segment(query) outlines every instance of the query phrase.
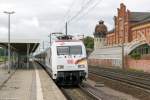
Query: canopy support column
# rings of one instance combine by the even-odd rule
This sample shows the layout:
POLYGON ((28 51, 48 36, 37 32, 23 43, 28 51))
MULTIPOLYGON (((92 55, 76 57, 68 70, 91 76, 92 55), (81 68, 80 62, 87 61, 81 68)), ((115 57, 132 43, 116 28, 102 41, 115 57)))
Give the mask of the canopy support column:
POLYGON ((29 54, 30 48, 30 44, 27 44, 27 69, 29 69, 29 54))

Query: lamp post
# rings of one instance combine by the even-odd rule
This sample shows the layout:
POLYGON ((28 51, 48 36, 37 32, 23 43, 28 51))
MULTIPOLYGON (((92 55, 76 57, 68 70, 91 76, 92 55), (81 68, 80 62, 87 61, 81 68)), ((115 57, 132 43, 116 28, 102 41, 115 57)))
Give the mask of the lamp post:
POLYGON ((10 15, 16 13, 14 11, 10 12, 6 11, 3 12, 8 15, 8 73, 10 73, 10 15))

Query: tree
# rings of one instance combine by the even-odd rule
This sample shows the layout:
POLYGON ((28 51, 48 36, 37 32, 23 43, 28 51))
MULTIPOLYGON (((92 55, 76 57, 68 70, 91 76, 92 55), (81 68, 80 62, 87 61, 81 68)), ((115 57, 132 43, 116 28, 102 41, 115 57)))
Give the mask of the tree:
POLYGON ((137 60, 141 58, 141 54, 139 52, 135 52, 131 54, 131 56, 132 58, 137 60))
POLYGON ((94 47, 94 38, 89 36, 88 36, 84 38, 83 41, 86 48, 93 49, 94 47))

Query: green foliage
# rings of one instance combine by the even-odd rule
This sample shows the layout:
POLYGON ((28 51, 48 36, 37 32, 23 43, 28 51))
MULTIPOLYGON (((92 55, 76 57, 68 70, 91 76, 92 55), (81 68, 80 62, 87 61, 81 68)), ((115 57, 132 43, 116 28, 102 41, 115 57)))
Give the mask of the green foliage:
POLYGON ((4 48, 0 48, 0 62, 5 62, 3 61, 7 60, 7 56, 5 54, 5 49, 4 48))
POLYGON ((5 52, 3 48, 0 48, 0 56, 5 56, 5 52))
POLYGON ((0 56, 0 62, 5 62, 3 61, 7 60, 7 57, 3 56, 0 56))
POLYGON ((95 38, 88 36, 84 38, 83 41, 86 48, 88 48, 93 49, 94 47, 94 39, 95 38))
POLYGON ((131 66, 131 68, 126 69, 126 71, 130 72, 134 72, 143 73, 145 72, 143 70, 135 69, 134 70, 131 66))
POLYGON ((141 54, 137 52, 133 52, 131 55, 132 58, 137 60, 141 58, 141 54))

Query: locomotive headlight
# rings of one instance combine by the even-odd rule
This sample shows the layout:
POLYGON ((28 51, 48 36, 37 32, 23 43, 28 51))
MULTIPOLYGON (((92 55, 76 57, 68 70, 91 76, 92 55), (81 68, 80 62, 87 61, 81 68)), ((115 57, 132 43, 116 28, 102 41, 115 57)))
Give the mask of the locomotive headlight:
POLYGON ((57 69, 63 69, 65 67, 63 65, 59 65, 58 64, 57 69))
POLYGON ((85 65, 78 65, 78 68, 85 68, 85 65))

